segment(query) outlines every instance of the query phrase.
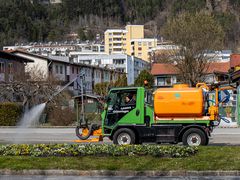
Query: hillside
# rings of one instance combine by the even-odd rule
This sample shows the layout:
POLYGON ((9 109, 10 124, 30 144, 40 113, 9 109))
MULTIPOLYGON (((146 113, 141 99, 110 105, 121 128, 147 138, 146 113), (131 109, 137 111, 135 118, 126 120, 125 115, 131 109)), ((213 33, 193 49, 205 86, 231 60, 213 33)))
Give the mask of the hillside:
POLYGON ((240 0, 184 0, 180 1, 176 0, 103 0, 63 0, 62 4, 48 5, 39 4, 37 0, 33 0, 33 4, 28 0, 5 0, 0 2, 0 46, 7 45, 12 45, 16 43, 31 42, 58 41, 63 41, 67 39, 66 34, 74 32, 79 34, 79 37, 83 40, 88 39, 93 40, 96 33, 102 34, 106 28, 122 27, 128 23, 135 24, 145 24, 146 32, 146 36, 153 36, 157 37, 161 36, 160 31, 161 27, 165 24, 166 20, 184 11, 205 11, 214 15, 216 19, 223 27, 226 34, 225 44, 226 48, 236 49, 239 45, 240 31, 240 24, 239 20, 240 14, 240 0))

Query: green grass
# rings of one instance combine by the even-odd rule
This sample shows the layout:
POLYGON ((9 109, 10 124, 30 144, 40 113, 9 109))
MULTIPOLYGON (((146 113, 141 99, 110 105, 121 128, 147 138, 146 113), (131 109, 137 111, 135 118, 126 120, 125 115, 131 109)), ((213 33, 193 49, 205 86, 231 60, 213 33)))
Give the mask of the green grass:
POLYGON ((98 157, 94 156, 80 157, 37 157, 15 156, 0 156, 0 169, 11 169, 15 170, 30 169, 66 169, 89 170, 136 170, 140 171, 147 170, 161 170, 165 171, 172 170, 240 170, 240 146, 209 146, 207 147, 200 147, 198 153, 194 156, 186 158, 160 158, 148 156, 134 156, 112 157, 98 157))

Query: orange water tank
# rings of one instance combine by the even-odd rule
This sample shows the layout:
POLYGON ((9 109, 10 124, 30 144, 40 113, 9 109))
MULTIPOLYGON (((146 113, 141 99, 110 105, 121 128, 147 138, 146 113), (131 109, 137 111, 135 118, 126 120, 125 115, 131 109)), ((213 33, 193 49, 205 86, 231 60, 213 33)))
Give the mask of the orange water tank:
POLYGON ((204 101, 203 92, 202 88, 189 88, 189 86, 185 84, 178 84, 173 86, 173 88, 161 88, 157 89, 154 93, 154 111, 156 116, 160 118, 163 117, 199 117, 203 116, 204 106, 204 101))

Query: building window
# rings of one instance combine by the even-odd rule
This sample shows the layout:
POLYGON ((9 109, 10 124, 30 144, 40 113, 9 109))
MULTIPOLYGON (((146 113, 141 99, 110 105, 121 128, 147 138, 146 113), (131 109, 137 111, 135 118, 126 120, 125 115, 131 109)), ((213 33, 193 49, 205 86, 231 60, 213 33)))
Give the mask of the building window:
POLYGON ((63 74, 63 66, 60 66, 60 74, 63 74))
POLYGON ((113 64, 124 64, 125 63, 125 59, 113 59, 113 64))
POLYGON ((121 72, 123 72, 124 74, 125 70, 124 68, 116 68, 116 71, 121 72))
POLYGON ((74 67, 72 67, 72 74, 74 74, 74 67))
POLYGON ((147 44, 147 42, 143 42, 143 46, 146 46, 147 44))
POLYGON ((112 40, 112 38, 109 38, 110 43, 112 40))
POLYGON ((101 63, 101 59, 95 59, 95 61, 96 65, 100 65, 101 63))
POLYGON ((121 36, 122 34, 123 33, 114 32, 113 35, 117 36, 121 36))
POLYGON ((142 42, 138 42, 138 46, 141 46, 142 44, 142 42))
POLYGON ((122 48, 114 48, 113 51, 121 52, 122 50, 122 48))
POLYGON ((77 66, 77 74, 79 74, 79 68, 77 66))
POLYGON ((171 84, 172 86, 171 77, 157 77, 157 86, 171 86, 171 84))
POLYGON ((57 64, 55 67, 55 71, 57 75, 59 73, 58 66, 57 64))
POLYGON ((138 57, 141 57, 142 55, 142 53, 138 53, 138 57))
POLYGON ((11 74, 13 73, 13 65, 14 64, 10 63, 8 65, 8 73, 11 74))
POLYGON ((152 42, 148 42, 148 46, 152 46, 152 42))
POLYGON ((138 50, 141 51, 142 49, 142 47, 138 47, 138 50))
POLYGON ((4 62, 0 62, 0 73, 4 73, 5 71, 5 63, 4 62))

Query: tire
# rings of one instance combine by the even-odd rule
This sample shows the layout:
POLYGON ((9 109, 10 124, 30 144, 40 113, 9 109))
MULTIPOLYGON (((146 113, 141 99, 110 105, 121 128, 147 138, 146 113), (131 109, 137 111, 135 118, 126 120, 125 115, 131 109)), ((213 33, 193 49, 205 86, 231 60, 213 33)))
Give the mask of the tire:
POLYGON ((76 134, 77 137, 82 140, 86 140, 87 139, 91 136, 92 132, 92 126, 91 124, 89 128, 88 126, 88 134, 85 136, 82 135, 82 132, 80 135, 80 129, 84 129, 79 126, 77 126, 75 130, 76 134))
POLYGON ((135 144, 136 140, 136 137, 134 132, 130 129, 126 128, 121 128, 123 129, 119 129, 114 133, 113 138, 113 143, 118 145, 122 145, 135 144))
POLYGON ((207 145, 208 141, 206 140, 208 139, 206 133, 202 130, 195 128, 191 128, 187 130, 183 135, 182 139, 183 145, 192 146, 207 145))

